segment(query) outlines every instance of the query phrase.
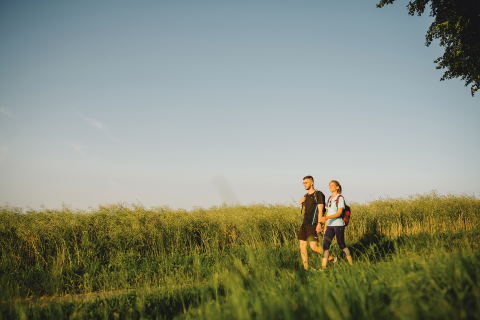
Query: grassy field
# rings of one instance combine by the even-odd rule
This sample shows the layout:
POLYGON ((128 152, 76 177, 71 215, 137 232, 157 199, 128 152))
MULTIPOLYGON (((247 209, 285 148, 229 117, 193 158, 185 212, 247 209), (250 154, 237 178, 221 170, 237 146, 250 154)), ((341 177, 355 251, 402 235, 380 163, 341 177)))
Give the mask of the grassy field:
MULTIPOLYGON (((60 210, 23 211, 14 207, 0 207, 0 277, 1 319, 59 319, 143 319, 203 318, 240 319, 317 319, 426 318, 480 319, 480 291, 480 200, 468 195, 440 195, 433 193, 398 199, 381 199, 365 204, 349 203, 353 211, 351 225, 347 226, 346 239, 356 265, 348 266, 335 242, 332 248, 333 254, 342 257, 336 268, 331 267, 325 272, 303 271, 296 233, 302 218, 298 207, 287 205, 222 206, 207 209, 197 208, 189 212, 163 207, 148 209, 141 206, 120 204, 104 206, 88 213, 64 207, 60 210), (105 299, 89 298, 89 292, 116 291, 105 299), (48 300, 44 297, 63 296, 67 294, 82 295, 74 299, 48 300)), ((318 269, 322 260, 309 251, 310 265, 318 269)))

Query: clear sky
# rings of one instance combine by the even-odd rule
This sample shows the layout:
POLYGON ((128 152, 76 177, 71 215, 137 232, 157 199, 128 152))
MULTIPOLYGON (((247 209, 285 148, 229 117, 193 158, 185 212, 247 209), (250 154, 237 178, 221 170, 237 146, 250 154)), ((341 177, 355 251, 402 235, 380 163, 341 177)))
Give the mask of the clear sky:
POLYGON ((424 47, 426 32, 432 20, 428 13, 421 17, 407 16, 406 1, 399 0, 381 10, 374 7, 378 0, 306 1, 261 0, 217 1, 181 1, 0 1, 0 205, 60 208, 63 202, 80 209, 116 202, 141 203, 147 207, 168 205, 173 208, 207 207, 225 202, 255 203, 284 203, 298 200, 304 193, 301 179, 306 175, 315 176, 315 187, 328 195, 328 182, 333 179, 341 181, 346 199, 361 202, 387 195, 393 197, 432 191, 476 194, 480 193, 480 93, 473 99, 461 80, 439 81, 444 71, 435 69, 433 61, 444 52, 437 42, 424 47))

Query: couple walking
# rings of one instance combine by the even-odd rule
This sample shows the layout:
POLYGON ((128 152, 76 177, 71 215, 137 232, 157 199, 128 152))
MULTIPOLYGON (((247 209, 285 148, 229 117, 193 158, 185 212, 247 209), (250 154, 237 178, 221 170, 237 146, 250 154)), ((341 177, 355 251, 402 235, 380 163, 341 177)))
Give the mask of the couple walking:
POLYGON ((335 263, 337 259, 329 254, 329 248, 334 237, 336 237, 339 246, 344 252, 350 265, 353 265, 351 254, 344 241, 345 225, 342 215, 343 211, 346 207, 344 198, 341 194, 342 188, 338 181, 332 180, 329 184, 329 189, 332 195, 325 206, 325 197, 322 192, 314 189, 314 180, 312 176, 306 176, 303 180, 304 187, 309 192, 300 200, 300 204, 305 213, 298 235, 304 268, 308 270, 308 262, 307 243, 309 243, 311 249, 321 255, 323 255, 322 268, 326 269, 328 261, 332 261, 335 263), (318 235, 322 230, 321 223, 325 223, 324 232, 323 248, 318 246, 318 235), (322 216, 325 211, 326 208, 326 215, 322 216))

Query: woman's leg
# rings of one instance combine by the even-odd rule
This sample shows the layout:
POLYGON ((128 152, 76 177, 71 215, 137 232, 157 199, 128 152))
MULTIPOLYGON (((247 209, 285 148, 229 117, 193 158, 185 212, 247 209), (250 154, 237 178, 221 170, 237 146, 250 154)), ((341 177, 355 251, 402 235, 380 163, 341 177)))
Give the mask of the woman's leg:
POLYGON ((335 234, 337 241, 338 244, 341 250, 343 250, 346 255, 348 261, 350 265, 353 265, 353 261, 349 250, 346 246, 345 244, 344 237, 345 227, 343 226, 341 227, 334 227, 335 234))
POLYGON ((324 237, 323 248, 324 253, 324 257, 322 261, 322 268, 326 268, 328 262, 329 252, 329 248, 333 239, 335 235, 335 231, 333 227, 327 227, 324 237))

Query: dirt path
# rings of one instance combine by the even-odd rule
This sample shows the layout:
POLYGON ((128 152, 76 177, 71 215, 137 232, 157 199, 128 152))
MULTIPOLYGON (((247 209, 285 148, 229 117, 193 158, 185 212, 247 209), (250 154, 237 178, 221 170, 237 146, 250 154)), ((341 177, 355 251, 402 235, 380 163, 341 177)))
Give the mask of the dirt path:
MULTIPOLYGON (((94 300, 99 299, 108 299, 116 296, 120 296, 140 290, 142 290, 140 287, 135 289, 128 289, 108 291, 99 292, 95 292, 80 294, 69 294, 58 296, 50 296, 32 297, 25 299, 18 298, 6 301, 2 301, 1 303, 18 303, 22 304, 37 303, 43 304, 66 302, 76 302, 81 301, 85 302, 94 300)), ((155 291, 159 290, 170 290, 175 289, 190 288, 196 286, 204 286, 210 283, 206 282, 204 283, 200 283, 188 285, 179 285, 163 287, 164 288, 146 289, 155 291)))
POLYGON ((35 297, 26 299, 15 299, 8 301, 2 301, 2 303, 17 303, 24 304, 33 303, 48 304, 54 302, 69 302, 76 301, 74 302, 83 301, 90 301, 98 299, 107 299, 116 296, 120 296, 136 290, 134 289, 130 289, 128 290, 119 290, 100 292, 96 292, 81 294, 69 294, 61 296, 43 296, 36 298, 35 297))

